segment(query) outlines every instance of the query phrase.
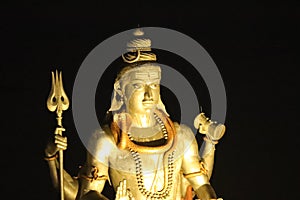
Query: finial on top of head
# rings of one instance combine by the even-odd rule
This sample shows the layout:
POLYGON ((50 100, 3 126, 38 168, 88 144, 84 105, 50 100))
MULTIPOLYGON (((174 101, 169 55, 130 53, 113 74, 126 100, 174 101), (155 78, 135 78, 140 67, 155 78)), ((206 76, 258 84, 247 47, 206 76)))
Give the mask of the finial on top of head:
POLYGON ((156 61, 156 55, 152 52, 151 51, 151 40, 146 38, 142 38, 143 35, 144 37, 144 33, 142 29, 140 28, 138 28, 134 30, 133 34, 135 37, 136 38, 132 40, 127 43, 127 48, 128 52, 122 55, 123 61, 127 63, 134 63, 140 61, 156 61))

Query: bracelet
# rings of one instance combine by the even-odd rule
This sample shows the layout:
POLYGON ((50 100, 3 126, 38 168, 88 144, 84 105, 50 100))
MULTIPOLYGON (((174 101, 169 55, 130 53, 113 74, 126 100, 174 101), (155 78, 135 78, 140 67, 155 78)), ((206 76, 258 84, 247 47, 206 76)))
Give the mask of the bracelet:
POLYGON ((50 161, 57 159, 58 155, 56 154, 50 157, 44 157, 45 160, 50 161))
POLYGON ((212 140, 206 136, 205 137, 204 135, 203 140, 211 143, 215 145, 216 144, 219 142, 216 140, 212 140))
POLYGON ((187 174, 182 175, 187 179, 197 176, 200 176, 206 173, 203 172, 201 171, 197 172, 195 172, 187 174))

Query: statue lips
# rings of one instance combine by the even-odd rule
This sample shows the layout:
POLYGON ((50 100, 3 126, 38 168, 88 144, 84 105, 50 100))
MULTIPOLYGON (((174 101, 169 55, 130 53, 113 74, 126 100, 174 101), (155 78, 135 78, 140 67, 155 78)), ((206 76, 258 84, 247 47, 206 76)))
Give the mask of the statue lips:
POLYGON ((142 102, 143 106, 147 107, 151 107, 150 106, 152 107, 154 104, 154 100, 152 99, 144 99, 142 102))

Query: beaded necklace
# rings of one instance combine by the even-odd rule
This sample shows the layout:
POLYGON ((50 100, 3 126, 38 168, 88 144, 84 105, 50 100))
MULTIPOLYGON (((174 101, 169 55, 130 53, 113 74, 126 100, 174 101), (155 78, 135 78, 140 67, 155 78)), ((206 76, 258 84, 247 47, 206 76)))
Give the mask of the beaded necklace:
MULTIPOLYGON (((142 167, 142 161, 139 153, 133 149, 129 148, 131 154, 134 159, 136 167, 136 177, 139 191, 145 196, 148 198, 153 199, 165 199, 170 193, 173 184, 174 164, 174 158, 175 150, 171 152, 168 156, 168 162, 167 179, 165 179, 165 183, 163 189, 159 191, 155 192, 148 191, 145 187, 144 182, 144 177, 142 167)), ((155 114, 154 115, 154 116, 161 128, 161 130, 164 136, 164 139, 168 140, 168 133, 164 124, 162 120, 155 114)), ((133 139, 129 133, 128 135, 131 141, 133 139)))

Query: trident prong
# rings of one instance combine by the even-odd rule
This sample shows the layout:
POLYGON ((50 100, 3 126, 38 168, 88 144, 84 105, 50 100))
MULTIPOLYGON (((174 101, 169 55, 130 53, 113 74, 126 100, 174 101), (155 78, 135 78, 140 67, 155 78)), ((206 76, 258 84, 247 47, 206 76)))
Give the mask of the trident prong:
POLYGON ((57 69, 54 77, 54 72, 50 72, 52 73, 52 85, 51 90, 49 96, 47 100, 47 106, 50 111, 53 112, 56 110, 58 123, 59 126, 62 126, 62 113, 63 111, 68 109, 69 105, 69 100, 65 92, 63 87, 62 76, 62 72, 58 72, 57 69))
MULTIPOLYGON (((62 131, 66 130, 62 127, 62 112, 68 109, 69 105, 69 100, 63 88, 62 76, 62 72, 58 72, 57 69, 54 77, 54 72, 51 72, 52 76, 52 84, 50 93, 47 100, 47 108, 52 112, 56 111, 57 117, 57 123, 58 127, 56 129, 54 133, 62 136, 62 131)), ((64 200, 63 169, 63 150, 59 150, 59 161, 60 181, 60 188, 61 200, 64 200)))

